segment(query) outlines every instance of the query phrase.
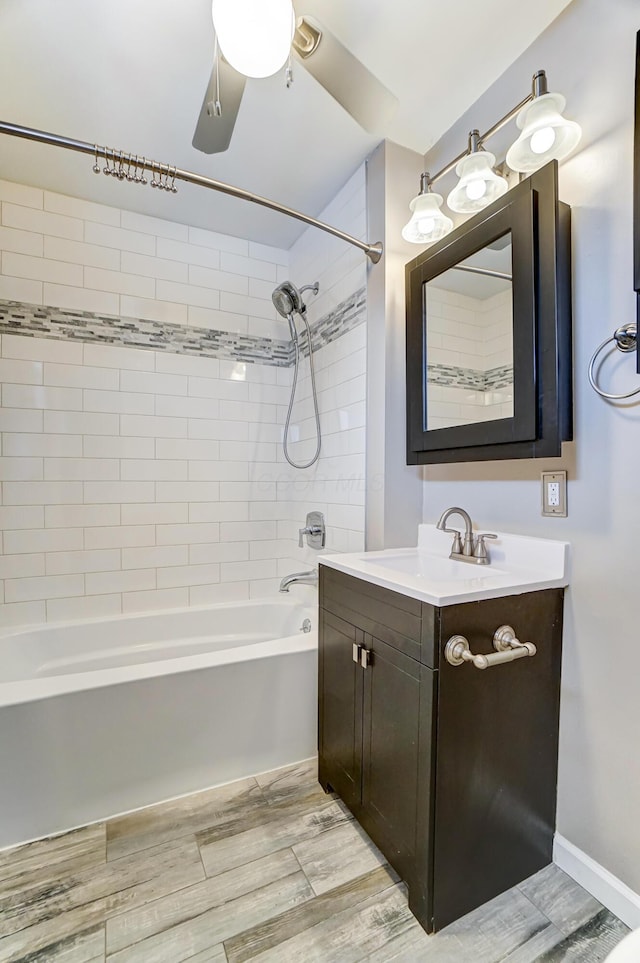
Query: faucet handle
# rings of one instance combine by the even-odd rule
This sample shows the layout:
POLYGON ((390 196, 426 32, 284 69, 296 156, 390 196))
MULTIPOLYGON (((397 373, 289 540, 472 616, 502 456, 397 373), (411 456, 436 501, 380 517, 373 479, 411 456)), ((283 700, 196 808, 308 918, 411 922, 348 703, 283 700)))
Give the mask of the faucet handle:
POLYGON ((326 531, 323 513, 314 511, 307 514, 305 527, 299 529, 299 546, 301 549, 304 545, 303 538, 307 535, 307 544, 311 547, 317 549, 325 548, 326 538, 326 531))
POLYGON ((485 539, 497 539, 498 535, 491 533, 481 533, 483 534, 478 534, 474 548, 473 554, 475 558, 489 559, 489 557, 485 543, 485 539))
POLYGON ((462 556, 463 552, 461 537, 461 533, 459 530, 450 528, 443 527, 442 531, 449 534, 453 534, 454 536, 453 544, 451 550, 451 555, 457 554, 462 556))

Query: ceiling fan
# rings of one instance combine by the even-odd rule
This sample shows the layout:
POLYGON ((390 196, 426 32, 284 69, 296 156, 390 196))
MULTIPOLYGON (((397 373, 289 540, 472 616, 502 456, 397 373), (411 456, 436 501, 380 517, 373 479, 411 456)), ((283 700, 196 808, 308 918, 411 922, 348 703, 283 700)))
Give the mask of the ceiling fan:
POLYGON ((323 24, 308 16, 295 16, 291 0, 213 0, 212 10, 216 37, 213 67, 192 141, 193 147, 207 154, 223 152, 229 147, 246 83, 248 78, 269 76, 288 64, 286 68, 287 87, 292 83, 291 58, 295 58, 364 129, 370 132, 381 132, 395 110, 397 99, 323 24), (271 45, 267 33, 279 26, 279 34, 271 45))

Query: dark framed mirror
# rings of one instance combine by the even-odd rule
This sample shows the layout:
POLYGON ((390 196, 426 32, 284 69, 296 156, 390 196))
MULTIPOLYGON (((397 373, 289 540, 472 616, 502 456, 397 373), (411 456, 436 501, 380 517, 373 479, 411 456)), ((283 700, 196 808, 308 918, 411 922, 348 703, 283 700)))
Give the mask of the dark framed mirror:
POLYGON ((557 165, 555 161, 533 175, 407 265, 407 462, 411 464, 550 456, 561 454, 561 442, 571 437, 571 359, 569 211, 557 198, 557 165))

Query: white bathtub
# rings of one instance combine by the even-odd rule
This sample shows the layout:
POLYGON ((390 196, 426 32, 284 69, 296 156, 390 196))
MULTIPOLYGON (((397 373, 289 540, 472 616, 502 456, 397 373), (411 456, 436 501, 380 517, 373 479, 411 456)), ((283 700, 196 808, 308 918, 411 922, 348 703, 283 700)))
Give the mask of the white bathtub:
POLYGON ((74 623, 41 626, 0 633, 0 848, 12 845, 307 758, 316 753, 317 622, 315 590, 297 588, 292 596, 74 623), (311 620, 312 631, 301 631, 304 619, 311 620))

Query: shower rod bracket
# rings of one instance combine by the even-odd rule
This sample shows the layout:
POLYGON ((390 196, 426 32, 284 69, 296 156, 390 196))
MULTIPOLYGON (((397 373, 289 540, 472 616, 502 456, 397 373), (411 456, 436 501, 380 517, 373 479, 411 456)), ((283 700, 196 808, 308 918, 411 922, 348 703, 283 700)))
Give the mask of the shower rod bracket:
POLYGON ((212 178, 155 161, 129 153, 35 129, 0 121, 0 133, 90 155, 95 158, 93 170, 98 166, 98 159, 103 158, 106 164, 104 172, 114 175, 118 180, 130 179, 138 183, 146 183, 145 172, 151 173, 151 185, 176 194, 175 181, 182 181, 203 187, 247 201, 293 218, 340 239, 364 252, 372 263, 378 263, 383 253, 382 242, 368 243, 350 235, 328 224, 278 202, 212 178), (141 178, 136 181, 136 173, 141 178))

